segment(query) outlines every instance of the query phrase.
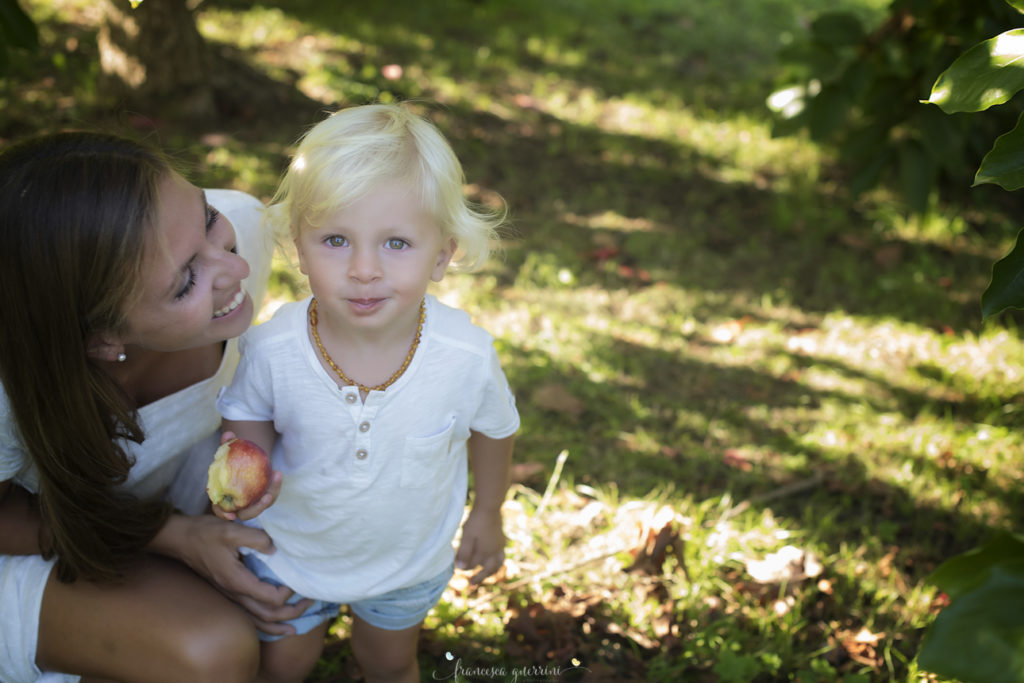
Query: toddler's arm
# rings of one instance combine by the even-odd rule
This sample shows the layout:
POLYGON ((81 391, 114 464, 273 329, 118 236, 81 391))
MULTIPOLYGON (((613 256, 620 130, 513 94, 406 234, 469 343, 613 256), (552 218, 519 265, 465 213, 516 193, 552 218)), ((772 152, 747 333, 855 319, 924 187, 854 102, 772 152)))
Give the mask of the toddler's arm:
POLYGON ((462 538, 456 557, 456 568, 467 569, 480 566, 480 570, 471 579, 471 583, 478 584, 484 579, 498 570, 504 563, 504 548, 506 539, 503 531, 501 510, 509 485, 509 477, 514 438, 493 439, 472 431, 468 444, 470 464, 473 473, 474 489, 474 501, 469 515, 462 529, 462 538))

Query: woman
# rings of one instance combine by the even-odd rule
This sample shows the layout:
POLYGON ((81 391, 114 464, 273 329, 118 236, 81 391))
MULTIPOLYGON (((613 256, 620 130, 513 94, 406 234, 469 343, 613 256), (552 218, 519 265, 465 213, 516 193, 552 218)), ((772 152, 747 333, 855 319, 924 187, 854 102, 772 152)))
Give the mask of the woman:
MULTIPOLYGON (((49 671, 97 679, 160 681, 251 680, 260 664, 256 628, 286 633, 291 629, 276 622, 296 616, 306 605, 283 606, 291 591, 260 582, 237 560, 240 545, 272 551, 266 533, 205 515, 205 469, 219 440, 214 398, 231 378, 238 358, 235 338, 248 327, 268 277, 271 245, 258 234, 260 203, 233 190, 204 192, 188 183, 159 155, 131 141, 99 134, 61 133, 16 144, 0 154, 0 348, 0 647, 0 681, 30 681, 49 671)), ((278 475, 257 511, 269 504, 281 485, 278 475)))

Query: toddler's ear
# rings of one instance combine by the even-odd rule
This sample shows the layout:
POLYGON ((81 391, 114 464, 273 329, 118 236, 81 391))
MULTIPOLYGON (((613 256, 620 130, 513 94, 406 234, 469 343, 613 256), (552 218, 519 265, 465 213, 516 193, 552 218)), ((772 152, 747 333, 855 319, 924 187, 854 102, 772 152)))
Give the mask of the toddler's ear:
POLYGON ((439 282, 443 279, 453 256, 457 248, 457 240, 454 237, 446 239, 439 252, 436 264, 431 274, 432 281, 439 282))

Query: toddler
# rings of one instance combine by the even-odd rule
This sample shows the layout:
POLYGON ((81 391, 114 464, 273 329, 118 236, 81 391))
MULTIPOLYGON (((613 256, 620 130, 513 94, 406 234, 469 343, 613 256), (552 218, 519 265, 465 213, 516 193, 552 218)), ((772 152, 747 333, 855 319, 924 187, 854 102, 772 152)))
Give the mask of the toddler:
POLYGON ((367 680, 419 681, 416 649, 420 625, 447 585, 454 567, 480 568, 471 581, 478 582, 499 569, 505 559, 501 509, 507 489, 512 448, 520 418, 489 334, 471 323, 467 314, 442 304, 426 291, 431 282, 440 282, 452 264, 471 271, 485 263, 503 217, 472 206, 463 197, 463 171, 449 144, 434 126, 402 105, 374 104, 338 111, 311 129, 302 140, 265 218, 272 228, 288 230, 313 296, 282 307, 271 320, 242 337, 242 359, 233 382, 217 401, 226 430, 263 446, 285 478, 275 503, 245 523, 266 530, 277 549, 272 555, 246 550, 246 563, 260 579, 293 589, 293 601, 310 598, 313 605, 295 621, 296 635, 275 638, 263 633, 262 678, 301 681, 320 657, 325 631, 343 603, 353 612, 352 649, 367 680), (457 554, 452 543, 464 514, 469 466, 473 471, 474 495, 457 554))

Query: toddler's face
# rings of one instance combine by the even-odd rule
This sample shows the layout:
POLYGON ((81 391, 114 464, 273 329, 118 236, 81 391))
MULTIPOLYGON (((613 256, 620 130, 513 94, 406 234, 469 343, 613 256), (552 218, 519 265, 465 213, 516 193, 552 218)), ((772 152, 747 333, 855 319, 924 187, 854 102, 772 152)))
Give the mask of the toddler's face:
POLYGON ((339 323, 365 330, 381 330, 393 325, 413 325, 418 318, 418 308, 430 282, 442 280, 455 247, 452 239, 443 237, 438 223, 424 207, 412 187, 403 182, 389 181, 380 184, 365 196, 321 220, 317 226, 305 226, 296 241, 301 271, 308 276, 311 289, 318 300, 321 317, 333 318, 339 323))

